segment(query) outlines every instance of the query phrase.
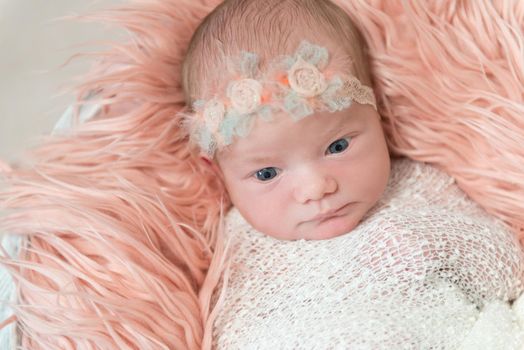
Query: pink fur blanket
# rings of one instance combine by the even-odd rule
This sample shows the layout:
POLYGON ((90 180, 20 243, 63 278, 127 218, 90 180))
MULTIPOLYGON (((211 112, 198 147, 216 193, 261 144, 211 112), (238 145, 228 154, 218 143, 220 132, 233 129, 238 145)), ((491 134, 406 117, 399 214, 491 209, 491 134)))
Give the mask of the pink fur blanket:
MULTIPOLYGON (((175 113, 184 105, 180 82, 180 64, 191 35, 201 19, 218 4, 218 0, 142 0, 86 19, 98 19, 125 28, 132 34, 128 42, 112 44, 106 51, 96 52, 97 62, 78 88, 78 103, 97 103, 105 106, 100 114, 66 134, 49 137, 22 163, 2 167, 5 179, 0 199, 0 209, 4 210, 0 231, 28 236, 19 258, 0 257, 0 262, 9 269, 17 284, 18 302, 12 306, 21 332, 22 347, 33 349, 210 349, 212 324, 217 311, 210 299, 225 266, 225 253, 220 237, 221 217, 230 205, 223 187, 188 150, 175 113), (97 96, 84 100, 90 92, 97 96)), ((359 25, 370 45, 378 101, 392 153, 431 163, 448 172, 471 198, 507 223, 522 240, 524 235, 524 3, 520 1, 438 1, 341 0, 337 1, 359 25)))

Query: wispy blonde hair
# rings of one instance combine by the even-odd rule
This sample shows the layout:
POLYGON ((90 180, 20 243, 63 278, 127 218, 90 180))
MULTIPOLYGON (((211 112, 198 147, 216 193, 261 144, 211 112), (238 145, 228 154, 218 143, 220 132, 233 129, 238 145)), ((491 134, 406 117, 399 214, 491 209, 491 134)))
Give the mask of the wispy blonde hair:
POLYGON ((256 53, 259 57, 261 70, 275 56, 292 53, 304 39, 328 48, 332 59, 328 65, 353 74, 366 85, 371 86, 371 76, 367 56, 367 47, 357 27, 342 9, 329 0, 227 0, 215 8, 200 24, 191 39, 182 67, 182 87, 185 92, 187 105, 191 105, 195 99, 209 97, 210 92, 214 92, 224 77, 225 57, 232 56, 243 50, 256 53))

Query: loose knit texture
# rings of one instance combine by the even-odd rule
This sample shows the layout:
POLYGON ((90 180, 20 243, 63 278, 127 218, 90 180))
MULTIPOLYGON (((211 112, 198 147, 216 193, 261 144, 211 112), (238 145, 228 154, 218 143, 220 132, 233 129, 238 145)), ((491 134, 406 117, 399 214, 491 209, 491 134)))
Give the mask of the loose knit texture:
MULTIPOLYGON (((383 197, 352 232, 329 240, 307 241, 284 241, 272 238, 254 230, 233 207, 226 217, 226 239, 231 239, 232 255, 231 273, 223 299, 224 303, 215 323, 214 331, 215 347, 219 349, 316 349, 337 348, 366 349, 457 349, 473 328, 485 304, 495 300, 506 301, 515 300, 523 291, 524 269, 524 252, 513 234, 466 196, 449 176, 433 167, 403 159, 392 162, 392 175, 383 197)), ((512 335, 516 347, 522 339, 522 334, 512 335)), ((505 329, 499 329, 494 339, 504 336, 505 329)))

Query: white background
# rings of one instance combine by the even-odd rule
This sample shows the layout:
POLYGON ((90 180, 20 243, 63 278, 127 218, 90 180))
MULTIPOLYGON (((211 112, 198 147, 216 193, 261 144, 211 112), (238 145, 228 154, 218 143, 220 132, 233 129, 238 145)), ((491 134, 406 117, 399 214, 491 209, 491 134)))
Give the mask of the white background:
POLYGON ((88 67, 87 60, 72 63, 64 68, 59 68, 71 55, 77 52, 91 50, 98 47, 93 44, 81 46, 87 42, 98 39, 116 38, 116 34, 110 28, 97 24, 82 23, 74 20, 56 20, 60 17, 77 14, 84 14, 97 9, 111 7, 122 2, 115 0, 94 1, 84 0, 0 0, 0 159, 15 160, 21 151, 35 144, 37 135, 48 133, 72 99, 70 95, 58 96, 61 88, 73 84, 74 76, 85 72, 88 67))

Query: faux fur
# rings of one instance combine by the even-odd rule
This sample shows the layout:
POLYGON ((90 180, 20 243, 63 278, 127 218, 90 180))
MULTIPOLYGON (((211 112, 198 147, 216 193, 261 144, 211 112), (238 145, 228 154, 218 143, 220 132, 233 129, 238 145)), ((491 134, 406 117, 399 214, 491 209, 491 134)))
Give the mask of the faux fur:
MULTIPOLYGON (((189 39, 200 20, 218 4, 218 0, 142 0, 91 18, 126 28, 131 36, 127 43, 114 43, 105 51, 94 53, 98 62, 77 89, 79 102, 105 105, 95 118, 72 129, 69 133, 48 138, 21 164, 4 165, 5 187, 0 196, 0 208, 6 212, 0 223, 0 231, 27 236, 27 242, 18 260, 4 255, 0 262, 10 271, 17 283, 18 302, 12 305, 20 326, 22 346, 34 349, 210 349, 213 315, 220 309, 212 307, 211 295, 225 266, 224 242, 218 241, 221 217, 230 205, 221 183, 189 152, 185 136, 180 131, 176 113, 184 105, 180 83, 180 64, 189 39)), ((369 43, 376 79, 376 92, 392 152, 437 165, 456 178, 462 188, 488 211, 506 221, 522 239, 524 226, 524 150, 524 3, 516 1, 441 1, 337 0, 359 24, 369 43)))
POLYGON ((454 177, 462 189, 489 212, 504 220, 524 243, 524 104, 524 2, 508 0, 492 1, 389 1, 385 0, 338 1, 360 26, 370 46, 375 74, 375 84, 392 152, 436 165, 454 177))

